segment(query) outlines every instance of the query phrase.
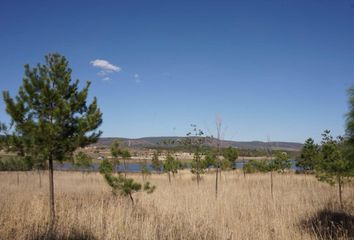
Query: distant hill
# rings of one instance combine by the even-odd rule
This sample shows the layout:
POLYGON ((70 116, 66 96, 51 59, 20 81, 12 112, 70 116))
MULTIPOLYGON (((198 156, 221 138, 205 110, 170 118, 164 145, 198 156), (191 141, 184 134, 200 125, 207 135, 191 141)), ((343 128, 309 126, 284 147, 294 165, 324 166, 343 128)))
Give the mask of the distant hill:
MULTIPOLYGON (((260 150, 264 150, 268 144, 274 150, 300 151, 303 145, 303 144, 295 142, 270 142, 270 143, 259 141, 238 141, 224 140, 220 143, 222 147, 230 147, 228 146, 236 147, 242 149, 260 150)), ((169 140, 176 140, 185 138, 183 137, 177 137, 146 137, 134 139, 124 138, 100 138, 97 144, 99 145, 108 146, 115 140, 121 141, 122 146, 126 147, 137 148, 153 148, 161 146, 164 146, 164 141, 169 140)))

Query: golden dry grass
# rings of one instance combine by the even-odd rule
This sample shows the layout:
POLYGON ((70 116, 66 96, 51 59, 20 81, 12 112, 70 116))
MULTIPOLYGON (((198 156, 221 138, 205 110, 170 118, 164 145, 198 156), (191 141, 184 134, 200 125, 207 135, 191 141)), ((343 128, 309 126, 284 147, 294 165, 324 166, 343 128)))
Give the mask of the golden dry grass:
MULTIPOLYGON (((336 238, 351 239, 351 233, 337 226, 337 235, 322 233, 316 224, 309 224, 322 219, 316 219, 320 212, 333 210, 337 204, 337 189, 326 184, 319 182, 312 176, 290 174, 276 174, 274 178, 274 200, 270 194, 269 174, 253 174, 245 177, 239 172, 223 172, 218 197, 215 201, 214 184, 214 174, 205 174, 199 188, 188 171, 177 174, 170 186, 166 175, 152 175, 148 180, 158 187, 153 194, 135 193, 136 204, 133 208, 128 199, 113 197, 100 174, 91 173, 84 176, 80 173, 68 172, 55 172, 56 213, 57 219, 53 236, 48 233, 48 194, 47 175, 43 176, 43 185, 40 189, 37 173, 20 173, 20 184, 17 186, 16 173, 0 172, 0 239, 140 239, 269 239, 313 239, 336 238)), ((354 192, 353 185, 345 185, 344 196, 349 227, 353 220, 354 192)), ((141 175, 130 175, 138 180, 142 180, 141 175)))

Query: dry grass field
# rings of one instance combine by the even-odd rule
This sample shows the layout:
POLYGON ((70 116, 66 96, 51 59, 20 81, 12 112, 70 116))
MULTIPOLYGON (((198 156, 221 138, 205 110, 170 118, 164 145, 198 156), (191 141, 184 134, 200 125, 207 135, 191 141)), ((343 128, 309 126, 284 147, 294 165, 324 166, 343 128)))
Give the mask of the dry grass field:
MULTIPOLYGON (((0 172, 0 239, 70 239, 74 240, 99 239, 221 239, 353 239, 354 217, 354 191, 353 184, 344 186, 344 201, 347 209, 341 213, 337 208, 337 188, 319 182, 312 176, 290 174, 276 174, 274 178, 274 199, 271 198, 269 174, 254 174, 245 176, 236 172, 223 172, 220 186, 219 197, 215 201, 214 184, 214 174, 208 174, 204 176, 199 188, 187 170, 176 175, 170 186, 166 175, 152 175, 148 180, 158 187, 153 194, 139 193, 135 194, 136 203, 133 207, 128 199, 112 196, 110 190, 99 173, 84 174, 72 172, 55 172, 55 186, 57 219, 53 235, 48 234, 48 197, 47 174, 42 175, 43 187, 39 187, 38 173, 20 173, 20 182, 18 186, 16 173, 0 172)), ((140 181, 142 181, 141 175, 130 175, 140 181)))

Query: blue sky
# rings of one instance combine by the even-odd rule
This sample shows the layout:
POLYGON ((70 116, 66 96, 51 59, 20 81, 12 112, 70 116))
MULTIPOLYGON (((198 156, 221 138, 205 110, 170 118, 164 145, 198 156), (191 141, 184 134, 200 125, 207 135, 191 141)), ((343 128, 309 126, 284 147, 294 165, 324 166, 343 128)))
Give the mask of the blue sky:
MULTIPOLYGON (((21 1, 1 1, 0 12, 0 90, 9 90, 14 95, 22 81, 24 70, 23 65, 27 63, 33 65, 44 60, 44 55, 51 52, 58 52, 66 56, 73 71, 73 79, 92 80, 90 96, 97 96, 103 115, 103 136, 135 137, 185 135, 191 122, 214 134, 216 115, 221 116, 224 126, 225 138, 233 140, 266 140, 268 135, 271 140, 303 142, 308 136, 319 140, 324 129, 330 129, 336 135, 344 133, 344 114, 348 111, 346 89, 354 84, 354 2, 349 0, 301 0, 165 1, 21 1)), ((9 121, 4 109, 4 103, 0 100, 0 121, 9 121)))

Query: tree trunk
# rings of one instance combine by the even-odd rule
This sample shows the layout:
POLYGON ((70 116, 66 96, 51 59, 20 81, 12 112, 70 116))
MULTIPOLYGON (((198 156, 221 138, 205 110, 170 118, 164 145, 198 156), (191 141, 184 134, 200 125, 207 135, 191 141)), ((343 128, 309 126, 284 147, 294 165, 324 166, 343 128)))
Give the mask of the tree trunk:
POLYGON ((273 171, 270 172, 271 180, 271 194, 273 200, 273 171))
POLYGON ((19 180, 20 182, 19 175, 19 171, 15 171, 17 172, 17 185, 19 185, 19 180))
POLYGON ((197 184, 199 188, 200 175, 201 174, 197 173, 197 184))
POLYGON ((170 172, 168 172, 169 185, 170 183, 171 185, 171 179, 170 172))
POLYGON ((131 193, 129 193, 129 196, 132 203, 132 206, 134 206, 134 200, 131 193))
POLYGON ((53 160, 51 156, 49 159, 49 198, 50 216, 50 229, 54 229, 53 228, 55 220, 55 211, 54 194, 54 188, 53 171, 53 160))
POLYGON ((341 210, 343 210, 344 205, 343 207, 342 196, 342 181, 340 176, 337 177, 338 183, 339 198, 341 210))
POLYGON ((216 174, 215 189, 215 198, 217 198, 218 194, 218 174, 219 176, 218 169, 219 169, 217 166, 216 170, 216 174))
POLYGON ((124 165, 124 173, 126 179, 127 170, 126 161, 127 160, 123 159, 124 165))
POLYGON ((243 159, 242 171, 243 171, 244 178, 246 178, 246 173, 244 168, 245 164, 245 160, 243 159))
POLYGON ((38 171, 39 179, 39 188, 43 187, 42 186, 41 173, 39 169, 36 171, 38 171))
POLYGON ((147 173, 146 175, 143 171, 142 174, 142 178, 144 185, 145 183, 145 182, 147 178, 147 173))

